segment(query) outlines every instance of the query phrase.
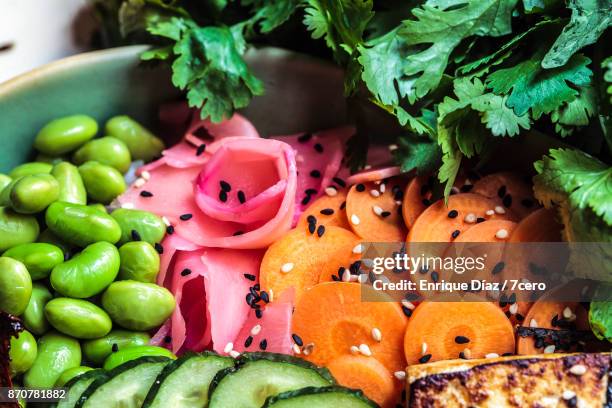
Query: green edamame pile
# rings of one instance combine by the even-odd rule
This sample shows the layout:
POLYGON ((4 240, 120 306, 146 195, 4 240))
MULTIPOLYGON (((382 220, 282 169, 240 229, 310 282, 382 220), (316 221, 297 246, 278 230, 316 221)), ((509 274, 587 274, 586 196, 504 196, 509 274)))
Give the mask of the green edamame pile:
POLYGON ((150 333, 163 323, 175 309, 175 299, 168 290, 155 284, 160 265, 160 257, 155 246, 164 238, 166 227, 161 218, 149 212, 112 207, 113 200, 127 189, 124 176, 134 160, 150 160, 160 155, 164 147, 163 142, 128 116, 116 116, 107 122, 100 138, 98 123, 86 114, 54 119, 41 129, 35 138, 34 147, 38 151, 37 161, 21 164, 7 174, 0 174, 0 310, 21 318, 26 329, 10 341, 10 371, 16 382, 31 388, 60 387, 75 376, 96 367, 109 366, 144 355, 171 355, 170 351, 149 345, 150 333))

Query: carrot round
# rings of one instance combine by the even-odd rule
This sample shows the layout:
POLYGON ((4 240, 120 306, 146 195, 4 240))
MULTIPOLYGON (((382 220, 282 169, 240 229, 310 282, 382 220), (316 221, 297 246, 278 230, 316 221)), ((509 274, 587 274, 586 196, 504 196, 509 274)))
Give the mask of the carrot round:
POLYGON ((404 241, 406 232, 402 219, 399 199, 396 195, 400 186, 397 179, 388 179, 378 183, 373 182, 356 184, 351 187, 347 196, 346 207, 347 217, 353 231, 364 240, 374 242, 389 242, 404 241))
POLYGON ((497 242, 503 242, 507 241, 517 225, 514 221, 502 220, 499 219, 495 220, 491 220, 485 221, 474 225, 465 231, 457 237, 454 242, 462 242, 466 243, 473 242, 486 242, 490 243, 497 242))
POLYGON ((417 219, 407 237, 407 242, 451 242, 458 238, 461 234, 479 222, 491 219, 511 219, 512 215, 508 212, 495 211, 497 205, 494 201, 477 194, 465 193, 449 196, 447 206, 442 199, 428 207, 417 219))
POLYGON ((318 365, 326 366, 333 360, 341 356, 350 355, 352 347, 354 353, 378 360, 390 373, 405 369, 406 365, 402 350, 403 339, 407 320, 399 304, 388 299, 379 298, 377 302, 363 302, 362 291, 364 296, 378 297, 383 295, 371 288, 357 283, 329 282, 319 284, 307 290, 297 302, 293 317, 293 332, 299 335, 305 344, 313 343, 312 351, 303 357, 318 365))
POLYGON ((301 214, 298 222, 297 227, 308 227, 308 218, 315 217, 318 224, 329 226, 338 226, 350 230, 350 226, 347 219, 346 212, 346 200, 347 194, 345 189, 338 190, 334 189, 335 194, 330 196, 326 194, 318 198, 311 204, 307 208, 305 212, 301 214))
POLYGON ((330 361, 327 366, 334 378, 343 386, 355 389, 361 389, 367 397, 374 401, 382 408, 393 408, 399 399, 399 394, 401 393, 402 385, 387 368, 374 358, 361 355, 342 355, 330 361))
POLYGON ((513 329, 511 324, 499 307, 489 302, 436 302, 426 301, 417 306, 408 322, 404 342, 404 348, 406 359, 409 365, 462 357, 469 358, 482 358, 491 353, 501 355, 507 353, 513 353, 515 349, 515 341, 513 329))
POLYGON ((427 176, 417 176, 409 182, 404 193, 402 205, 402 214, 405 225, 410 230, 418 217, 427 207, 430 204, 431 192, 429 185, 427 176))
POLYGON ((294 288, 296 298, 299 298, 304 290, 318 283, 320 275, 324 273, 330 276, 338 271, 339 267, 350 264, 353 256, 353 250, 359 242, 358 238, 350 231, 339 227, 316 225, 312 234, 307 227, 299 227, 290 231, 270 246, 265 253, 260 266, 260 282, 262 290, 272 292, 274 297, 280 296, 287 288, 294 288))
POLYGON ((562 225, 556 220, 556 210, 541 208, 534 211, 521 220, 510 236, 508 242, 559 242, 563 239, 561 235, 562 229, 562 225))
POLYGON ((493 199, 497 202, 497 205, 501 205, 505 208, 511 210, 518 216, 522 218, 538 208, 537 204, 533 196, 533 191, 530 183, 521 176, 514 173, 506 172, 500 172, 485 176, 474 183, 471 192, 482 195, 488 198, 493 199))

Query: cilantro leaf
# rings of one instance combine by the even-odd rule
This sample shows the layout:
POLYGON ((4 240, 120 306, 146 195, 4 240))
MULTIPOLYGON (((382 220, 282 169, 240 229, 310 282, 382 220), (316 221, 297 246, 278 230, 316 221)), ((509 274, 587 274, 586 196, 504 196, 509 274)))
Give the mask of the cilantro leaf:
POLYGON ((287 21, 293 14, 301 4, 301 0, 243 0, 241 4, 250 6, 255 13, 251 20, 259 25, 263 33, 269 33, 287 21))
POLYGON ((407 46, 414 46, 431 45, 424 50, 411 53, 407 58, 407 63, 404 69, 404 74, 417 77, 415 82, 416 96, 420 98, 438 86, 448 63, 449 56, 462 40, 471 36, 501 36, 511 32, 511 15, 518 0, 471 0, 464 2, 448 0, 424 3, 421 8, 416 8, 412 11, 417 20, 405 20, 399 32, 403 43, 407 46))
POLYGON ((589 310, 589 321, 592 331, 599 339, 603 340, 605 339, 612 343, 612 299, 610 299, 609 294, 612 293, 612 286, 608 285, 597 289, 602 291, 602 295, 607 297, 610 301, 599 301, 591 302, 589 310))
POLYGON ((541 66, 542 52, 538 52, 530 58, 512 67, 498 70, 487 77, 487 86, 492 89, 495 94, 502 95, 509 94, 507 105, 512 108, 516 114, 520 116, 531 110, 534 119, 538 119, 542 114, 549 113, 563 104, 572 101, 579 93, 569 85, 571 84, 578 86, 589 86, 593 72, 586 66, 591 62, 589 58, 579 54, 573 56, 565 66, 545 71, 541 66))
POLYGON ((572 11, 570 22, 565 27, 542 61, 542 67, 546 69, 555 68, 565 65, 572 56, 578 51, 588 45, 595 43, 599 37, 612 23, 612 9, 609 0, 568 0, 568 6, 572 11))
POLYGON ((400 165, 403 172, 407 172, 416 169, 417 175, 428 174, 436 171, 440 165, 442 153, 440 148, 436 142, 426 137, 411 134, 402 136, 398 140, 398 148, 394 153, 395 160, 400 165))
POLYGON ((612 57, 609 57, 604 60, 602 64, 602 68, 605 70, 603 80, 609 84, 607 88, 607 92, 610 97, 610 103, 612 103, 612 57))
POLYGON ((596 101, 596 92, 594 87, 583 87, 579 89, 579 94, 576 98, 565 105, 558 108, 552 112, 551 117, 552 122, 555 123, 555 131, 562 136, 569 136, 573 131, 575 127, 589 125, 590 118, 594 116, 597 110, 596 101))
POLYGON ((560 0, 523 0, 523 4, 524 8, 527 13, 540 13, 546 11, 560 3, 560 0))

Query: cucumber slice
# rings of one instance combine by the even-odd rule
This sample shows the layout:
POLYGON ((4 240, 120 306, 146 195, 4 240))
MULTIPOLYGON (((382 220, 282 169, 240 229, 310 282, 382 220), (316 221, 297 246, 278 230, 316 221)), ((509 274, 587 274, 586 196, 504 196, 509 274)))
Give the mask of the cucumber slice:
POLYGON ((248 353, 241 356, 238 360, 238 366, 225 369, 218 373, 213 380, 209 392, 209 408, 260 408, 265 401, 267 397, 286 391, 294 390, 310 386, 317 387, 328 386, 334 384, 333 378, 326 369, 321 369, 303 360, 285 355, 270 353, 248 353))
POLYGON ((234 366, 234 360, 211 352, 205 352, 200 354, 187 354, 165 366, 150 389, 143 404, 143 408, 167 408, 172 401, 172 408, 200 408, 208 405, 208 393, 209 385, 218 371, 234 366))
POLYGON ((125 363, 109 371, 107 375, 93 381, 80 397, 74 408, 138 408, 142 406, 143 401, 156 377, 168 363, 173 361, 167 357, 153 356, 145 356, 125 363))
POLYGON ((106 375, 105 371, 100 369, 91 370, 69 380, 64 386, 67 390, 65 397, 55 404, 51 404, 50 407, 61 408, 73 408, 82 394, 93 381, 106 375))
POLYGON ((284 392, 268 398, 262 408, 310 408, 314 407, 321 408, 377 408, 378 405, 364 396, 362 391, 338 386, 330 386, 326 387, 307 387, 297 390, 284 392))

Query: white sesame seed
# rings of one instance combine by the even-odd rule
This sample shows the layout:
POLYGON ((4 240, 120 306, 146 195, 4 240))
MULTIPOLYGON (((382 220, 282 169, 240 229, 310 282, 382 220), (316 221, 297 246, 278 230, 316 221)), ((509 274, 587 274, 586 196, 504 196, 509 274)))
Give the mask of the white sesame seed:
POLYGON ((485 355, 485 358, 498 358, 499 356, 499 354, 495 353, 489 353, 485 355))
POLYGON ((360 220, 358 216, 356 214, 352 214, 350 218, 351 223, 354 225, 358 225, 360 224, 360 220))
POLYGON ((360 344, 358 348, 360 353, 364 355, 365 356, 372 356, 372 353, 368 345, 366 344, 360 344))
POLYGON ((134 182, 134 186, 138 188, 143 187, 146 182, 146 180, 144 178, 140 177, 141 178, 137 178, 134 182))
POLYGON ((385 183, 381 183, 379 188, 380 192, 380 193, 384 193, 386 190, 386 185, 385 183))
POLYGON ((345 270, 345 271, 342 275, 342 281, 345 282, 350 282, 352 274, 347 270, 345 270))
POLYGON ((428 348, 428 344, 425 342, 423 342, 421 346, 421 354, 424 355, 426 354, 428 348))
POLYGON ((569 371, 573 374, 579 376, 585 374, 587 370, 586 366, 585 366, 581 364, 577 364, 573 366, 572 366, 569 371))
POLYGON ((495 211, 493 210, 487 210, 485 213, 485 215, 490 216, 494 215, 495 213, 495 211))
POLYGON ((460 193, 460 189, 458 187, 454 186, 451 188, 451 192, 454 194, 456 194, 460 193))
POLYGON ((170 226, 171 225, 170 221, 166 216, 162 216, 162 220, 166 226, 170 226))
POLYGON ((532 318, 529 323, 530 327, 534 328, 538 327, 538 324, 536 320, 532 318))
POLYGON ((254 336, 255 336, 260 333, 261 329, 262 328, 260 324, 254 325, 250 332, 251 335, 254 336))
POLYGON ((563 311, 563 316, 567 319, 569 319, 573 317, 574 315, 573 311, 568 307, 566 306, 563 311))
POLYGON ((361 254, 363 252, 364 248, 363 244, 357 244, 352 250, 353 253, 356 254, 361 254))
POLYGON ((358 282, 363 284, 367 282, 368 280, 368 274, 361 274, 359 275, 358 276, 358 282))
POLYGON ((235 350, 231 350, 229 353, 230 356, 235 359, 236 357, 237 359, 240 355, 240 353, 239 352, 235 350))
POLYGON ((331 186, 326 188, 325 187, 325 191, 326 195, 331 196, 336 196, 338 192, 336 188, 331 186))
POLYGON ((388 147, 389 151, 394 151, 398 149, 398 145, 396 144, 390 144, 388 147))
POLYGON ((506 210, 501 206, 496 206, 494 209, 495 213, 500 214, 505 214, 506 212, 506 210))
POLYGON ((405 380, 406 376, 406 372, 404 371, 397 371, 393 373, 396 378, 397 379, 401 381, 405 380))
POLYGON ((376 328, 372 328, 371 333, 372 338, 376 341, 379 342, 382 340, 382 334, 379 328, 374 327, 376 328))
POLYGON ((147 171, 142 171, 141 176, 144 180, 148 181, 151 177, 151 174, 147 171))
POLYGON ((465 222, 469 224, 475 223, 477 219, 476 215, 472 213, 469 213, 465 216, 464 221, 465 222))
POLYGON ((508 238, 509 234, 507 230, 505 229, 500 229, 496 232, 495 237, 499 239, 504 239, 508 238))
POLYGON ((569 400, 575 397, 576 395, 577 394, 573 391, 569 390, 565 390, 562 395, 562 398, 565 400, 569 400))
POLYGON ((351 354, 359 354, 360 351, 358 347, 353 345, 353 346, 350 347, 350 350, 351 354))
POLYGON ((128 202, 121 204, 121 208, 128 209, 133 209, 135 207, 133 203, 129 202, 128 202))
POLYGON ((394 204, 398 206, 402 205, 402 201, 397 200, 393 203, 396 203, 394 204))
POLYGON ((402 305, 410 310, 414 310, 415 309, 415 305, 411 302, 405 299, 402 299, 401 303, 402 305))
POLYGON ((547 345, 543 350, 544 354, 549 354, 554 353, 556 347, 554 346, 556 345, 547 345))
POLYGON ((294 353, 294 354, 298 355, 301 354, 301 350, 299 346, 297 344, 293 344, 292 349, 294 353))
POLYGON ((284 273, 288 273, 294 268, 294 264, 289 262, 288 263, 284 263, 281 267, 281 271, 284 273))
POLYGON ((233 350, 233 344, 232 342, 228 342, 224 348, 224 353, 228 353, 233 350))
POLYGON ((378 197, 380 196, 380 192, 377 190, 374 189, 370 190, 370 195, 374 197, 378 197))
POLYGON ((465 348, 462 352, 464 357, 468 359, 471 357, 471 350, 469 348, 465 348))
POLYGON ((272 289, 269 289, 268 292, 269 297, 269 301, 272 302, 274 298, 274 293, 272 289))
POLYGON ((376 205, 375 205, 371 207, 373 208, 372 209, 375 214, 379 216, 382 214, 383 210, 382 208, 376 205))
POLYGON ((513 315, 517 314, 518 310, 518 305, 517 303, 513 303, 509 308, 509 312, 513 315))
POLYGON ((309 343, 305 345, 302 351, 304 355, 308 355, 311 354, 314 348, 315 344, 313 343, 309 343))
POLYGON ((348 275, 350 280, 348 281, 353 282, 358 282, 359 278, 359 276, 358 275, 354 275, 349 273, 348 275))

